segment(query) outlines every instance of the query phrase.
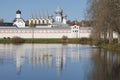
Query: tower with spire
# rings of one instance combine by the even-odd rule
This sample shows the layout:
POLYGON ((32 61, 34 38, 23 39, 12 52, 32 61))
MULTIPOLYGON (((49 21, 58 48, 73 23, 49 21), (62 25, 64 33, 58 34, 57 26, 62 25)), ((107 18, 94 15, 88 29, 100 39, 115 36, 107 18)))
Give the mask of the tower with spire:
POLYGON ((19 28, 24 28, 25 26, 25 22, 21 17, 21 12, 22 11, 18 10, 16 12, 16 18, 14 20, 13 25, 17 26, 19 28))
POLYGON ((16 18, 21 18, 21 12, 22 11, 18 10, 16 12, 16 18))

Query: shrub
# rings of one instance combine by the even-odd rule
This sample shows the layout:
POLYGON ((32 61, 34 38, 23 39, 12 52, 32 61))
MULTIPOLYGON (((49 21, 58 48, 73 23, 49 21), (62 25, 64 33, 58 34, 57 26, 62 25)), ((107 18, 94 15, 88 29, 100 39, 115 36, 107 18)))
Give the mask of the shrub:
POLYGON ((79 41, 81 44, 91 44, 92 40, 91 38, 80 38, 79 41))
POLYGON ((67 36, 63 36, 62 39, 63 40, 67 40, 68 39, 67 36))
POLYGON ((68 37, 67 36, 63 36, 62 39, 62 43, 67 43, 68 41, 68 37))
POLYGON ((11 40, 11 42, 16 44, 20 43, 24 43, 26 41, 22 38, 18 37, 13 37, 11 40))

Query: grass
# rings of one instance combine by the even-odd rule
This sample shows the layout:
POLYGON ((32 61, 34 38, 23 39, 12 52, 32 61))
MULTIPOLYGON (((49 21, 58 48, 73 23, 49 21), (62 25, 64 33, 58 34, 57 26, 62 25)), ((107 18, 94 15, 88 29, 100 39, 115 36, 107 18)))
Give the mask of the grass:
POLYGON ((107 40, 92 40, 91 44, 94 45, 98 46, 99 47, 103 48, 107 50, 113 51, 120 52, 120 44, 117 43, 117 40, 113 40, 113 41, 110 45, 107 40))
POLYGON ((2 44, 6 43, 63 43, 68 44, 66 43, 77 44, 87 44, 91 42, 86 39, 70 38, 60 38, 62 39, 58 38, 51 38, 47 39, 43 38, 33 39, 24 39, 24 40, 20 38, 16 38, 12 39, 0 39, 0 43, 2 44), (21 41, 22 41, 23 42, 21 42, 21 41))
MULTIPOLYGON (((54 38, 49 39, 41 38, 39 39, 26 39, 22 40, 23 41, 25 41, 23 43, 73 43, 79 43, 79 39, 70 39, 66 38, 68 39, 64 39, 60 38, 62 39, 54 38)), ((7 43, 19 43, 19 42, 22 43, 20 38, 16 39, 0 39, 0 42, 1 44, 4 43, 2 44, 7 43)))
POLYGON ((51 38, 47 39, 43 38, 35 39, 26 39, 18 38, 14 38, 12 39, 0 39, 0 43, 3 44, 7 44, 14 43, 12 44, 21 43, 56 43, 67 44, 71 43, 69 44, 84 44, 95 45, 99 47, 101 47, 108 50, 120 52, 120 44, 116 43, 118 42, 116 41, 111 44, 108 44, 108 42, 103 40, 95 40, 84 38, 79 39, 77 38, 60 38, 62 39, 57 38, 53 38, 49 39, 51 38))
POLYGON ((114 43, 110 44, 102 44, 101 47, 108 50, 120 52, 120 44, 116 43, 112 44, 114 43))

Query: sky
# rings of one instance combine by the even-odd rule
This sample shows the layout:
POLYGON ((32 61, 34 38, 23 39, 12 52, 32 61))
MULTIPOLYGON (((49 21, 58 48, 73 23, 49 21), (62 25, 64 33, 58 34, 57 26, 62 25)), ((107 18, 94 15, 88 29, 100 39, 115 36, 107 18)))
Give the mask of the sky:
POLYGON ((25 20, 27 20, 31 17, 32 13, 34 15, 42 14, 41 15, 49 13, 49 14, 53 14, 54 16, 54 13, 57 7, 60 6, 63 10, 64 13, 68 15, 68 20, 79 20, 77 21, 85 20, 85 17, 87 5, 87 0, 0 0, 0 18, 3 18, 5 22, 12 22, 15 17, 16 13, 16 12, 18 9, 21 10, 22 14, 22 18, 25 20))

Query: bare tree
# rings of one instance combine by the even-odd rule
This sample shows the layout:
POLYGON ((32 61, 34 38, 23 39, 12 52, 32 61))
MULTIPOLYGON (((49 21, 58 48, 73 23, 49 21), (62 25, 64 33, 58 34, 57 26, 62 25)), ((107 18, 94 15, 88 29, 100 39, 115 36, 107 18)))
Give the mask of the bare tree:
POLYGON ((89 17, 93 22, 92 26, 94 27, 94 33, 93 31, 94 38, 101 39, 101 38, 106 39, 108 38, 110 44, 112 42, 113 38, 113 31, 117 32, 119 36, 118 40, 120 44, 120 0, 88 0, 89 4, 89 6, 88 13, 89 17))
POLYGON ((118 43, 120 43, 120 0, 112 0, 112 6, 111 4, 112 11, 111 9, 112 13, 112 18, 111 16, 112 19, 111 20, 113 28, 114 31, 118 33, 118 43))

